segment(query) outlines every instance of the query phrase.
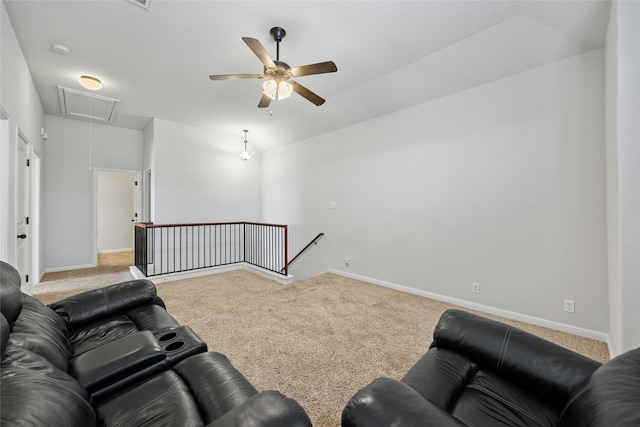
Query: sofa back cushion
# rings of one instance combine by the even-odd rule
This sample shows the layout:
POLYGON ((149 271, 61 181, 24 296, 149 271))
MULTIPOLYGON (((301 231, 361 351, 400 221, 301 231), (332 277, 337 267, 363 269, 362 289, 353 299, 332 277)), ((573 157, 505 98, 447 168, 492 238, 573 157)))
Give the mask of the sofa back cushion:
POLYGON ((12 326, 8 344, 30 350, 48 360, 59 369, 68 372, 68 360, 71 356, 71 347, 68 337, 66 326, 60 317, 48 307, 32 297, 23 294, 22 309, 18 318, 12 326))
POLYGON ((0 261, 0 311, 10 325, 13 324, 18 317, 22 306, 22 293, 20 287, 21 283, 19 274, 12 266, 4 262, 0 261))
POLYGON ((560 426, 565 427, 577 426, 586 427, 640 426, 640 348, 622 354, 603 365, 592 374, 572 397, 561 415, 560 426))
POLYGON ((0 371, 0 425, 14 426, 47 427, 54 425, 70 427, 91 427, 96 424, 94 411, 89 402, 89 396, 86 390, 80 386, 78 382, 67 373, 59 369, 43 357, 27 349, 9 344, 4 355, 0 371))
POLYGON ((4 315, 0 314, 0 361, 4 355, 7 346, 9 341, 10 332, 10 328, 9 324, 4 315))
POLYGON ((442 316, 434 332, 434 340, 431 346, 440 349, 448 349, 462 354, 479 365, 481 369, 495 372, 532 393, 549 401, 561 402, 562 406, 582 382, 587 377, 601 365, 599 363, 548 341, 506 324, 459 310, 447 310, 442 316))
POLYGON ((155 285, 150 280, 143 279, 139 280, 133 280, 81 293, 53 303, 49 305, 57 314, 63 318, 70 330, 81 327, 98 319, 105 318, 122 313, 143 304, 155 304, 163 302, 157 296, 155 285))

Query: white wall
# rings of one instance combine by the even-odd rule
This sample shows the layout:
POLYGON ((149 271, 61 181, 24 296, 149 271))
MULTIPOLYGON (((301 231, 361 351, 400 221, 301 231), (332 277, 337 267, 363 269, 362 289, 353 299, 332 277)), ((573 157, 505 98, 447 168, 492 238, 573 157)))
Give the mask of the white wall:
POLYGON ((96 264, 96 224, 94 184, 95 168, 118 169, 132 171, 141 171, 143 164, 143 136, 141 131, 127 129, 92 123, 91 164, 90 166, 89 122, 69 119, 46 115, 46 126, 49 137, 45 145, 44 189, 45 225, 45 269, 51 271, 91 266, 96 264))
MULTIPOLYGON (((3 124, 4 132, 0 140, 0 168, 2 172, 0 179, 3 183, 0 187, 0 258, 12 264, 16 262, 16 222, 14 209, 15 205, 15 160, 18 131, 22 132, 32 149, 42 153, 42 140, 40 136, 40 131, 44 124, 44 112, 24 57, 7 14, 4 3, 0 4, 0 116, 7 115, 9 120, 3 124)), ((43 241, 41 236, 30 236, 39 239, 40 247, 43 241)), ((32 206, 33 210, 40 206, 32 206)))
POLYGON ((107 253, 120 251, 133 250, 134 244, 134 235, 132 223, 134 216, 134 189, 135 173, 130 172, 102 171, 98 170, 97 175, 97 247, 98 253, 107 253))
POLYGON ((243 161, 235 154, 241 147, 237 137, 215 134, 210 131, 163 120, 155 119, 153 131, 152 168, 153 193, 152 204, 152 217, 155 224, 242 221, 259 221, 261 204, 261 162, 259 154, 248 161, 243 161), (223 151, 218 148, 225 139, 229 140, 229 151, 223 151))
POLYGON ((320 231, 327 234, 312 256, 291 267, 296 278, 317 274, 319 264, 362 277, 403 286, 419 292, 427 292, 604 333, 608 331, 605 192, 604 91, 603 50, 591 52, 264 154, 263 167, 263 217, 265 221, 290 224, 290 253, 295 253, 320 231), (575 299, 576 314, 563 313, 563 299, 575 299), (472 281, 481 282, 481 294, 472 294, 470 290, 472 281), (338 209, 329 209, 329 201, 336 201, 338 209), (344 257, 351 258, 351 267, 344 266, 344 257))
POLYGON ((640 3, 623 1, 612 3, 607 38, 606 55, 607 75, 607 177, 609 288, 609 314, 611 353, 616 355, 640 345, 640 243, 640 47, 640 3))

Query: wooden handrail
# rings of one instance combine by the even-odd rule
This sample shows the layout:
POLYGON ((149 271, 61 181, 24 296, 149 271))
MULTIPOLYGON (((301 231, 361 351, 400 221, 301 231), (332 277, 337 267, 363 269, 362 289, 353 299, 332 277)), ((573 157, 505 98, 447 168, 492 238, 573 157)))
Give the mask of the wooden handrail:
POLYGON ((288 268, 289 265, 291 264, 301 255, 313 244, 315 243, 317 246, 317 241, 322 237, 324 236, 324 233, 320 233, 310 241, 302 250, 298 252, 298 254, 294 256, 292 260, 287 263, 286 266, 280 271, 283 271, 288 268))
POLYGON ((167 224, 155 224, 152 222, 134 222, 134 226, 144 228, 174 227, 201 226, 234 225, 247 224, 268 226, 279 227, 285 227, 285 225, 281 224, 260 223, 256 222, 238 221, 240 222, 220 222, 198 223, 189 223, 167 224))

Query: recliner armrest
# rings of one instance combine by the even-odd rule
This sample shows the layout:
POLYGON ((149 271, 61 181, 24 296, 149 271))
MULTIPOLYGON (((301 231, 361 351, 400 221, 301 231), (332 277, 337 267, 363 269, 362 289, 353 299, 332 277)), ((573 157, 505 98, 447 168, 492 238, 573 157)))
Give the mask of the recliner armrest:
POLYGON ((84 387, 91 393, 122 380, 145 368, 157 364, 166 358, 166 354, 162 349, 153 334, 149 331, 140 331, 95 348, 69 360, 69 372, 84 387))
POLYGON ((158 304, 164 307, 162 300, 158 297, 155 285, 147 279, 138 279, 120 283, 74 295, 48 305, 64 319, 68 328, 73 329, 96 320, 120 313, 143 304, 158 304))
POLYGON ((640 363, 640 347, 617 356, 596 370, 572 397, 564 409, 558 426, 565 427, 579 426, 584 427, 640 426, 640 363))
POLYGON ((342 413, 342 427, 392 426, 413 427, 422 427, 426 425, 431 425, 441 427, 463 427, 464 425, 448 413, 420 395, 417 391, 405 384, 396 380, 388 378, 378 378, 357 392, 348 402, 342 413))
POLYGON ((259 427, 311 427, 311 422, 308 416, 304 410, 295 400, 291 399, 276 391, 270 390, 259 393, 206 426, 211 427, 242 427, 246 426, 259 427))

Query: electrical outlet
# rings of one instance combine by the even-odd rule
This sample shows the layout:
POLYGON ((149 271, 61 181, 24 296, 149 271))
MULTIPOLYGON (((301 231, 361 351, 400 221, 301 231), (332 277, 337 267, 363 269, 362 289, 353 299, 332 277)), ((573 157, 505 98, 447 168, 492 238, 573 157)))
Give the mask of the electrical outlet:
POLYGON ((478 282, 472 282, 471 288, 471 292, 474 293, 480 293, 480 283, 478 282))
POLYGON ((345 266, 349 267, 350 265, 350 258, 345 258, 344 262, 345 264, 345 266))
POLYGON ((575 313, 575 301, 573 300, 564 299, 564 311, 568 313, 575 313))

